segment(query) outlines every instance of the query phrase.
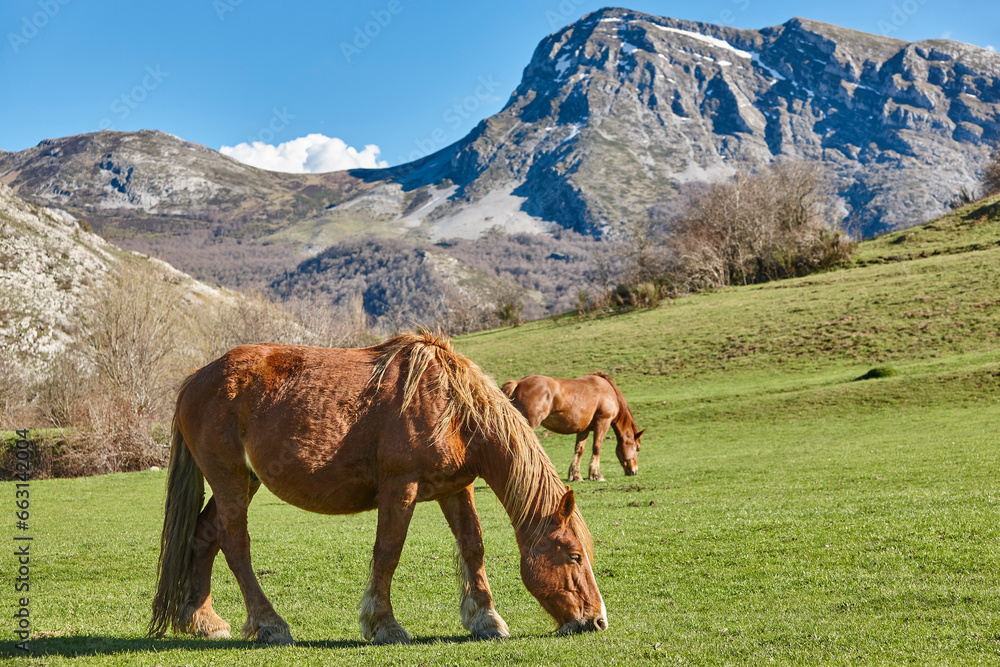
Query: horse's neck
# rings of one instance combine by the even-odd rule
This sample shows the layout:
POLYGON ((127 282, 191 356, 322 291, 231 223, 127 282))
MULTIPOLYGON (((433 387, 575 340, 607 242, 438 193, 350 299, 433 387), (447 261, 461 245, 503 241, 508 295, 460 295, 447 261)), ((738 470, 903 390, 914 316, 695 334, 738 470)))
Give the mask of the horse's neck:
POLYGON ((470 447, 473 463, 473 472, 484 480, 493 491, 510 516, 513 503, 507 497, 507 488, 509 483, 512 467, 512 455, 493 443, 484 439, 477 438, 475 443, 470 447))
POLYGON ((611 427, 619 443, 623 441, 623 429, 620 427, 617 419, 611 421, 611 427))
POLYGON ((542 517, 531 517, 526 521, 519 521, 522 506, 520 498, 511 497, 508 489, 513 467, 513 455, 502 446, 478 437, 474 447, 474 472, 486 482, 491 488, 510 518, 520 547, 528 540, 535 524, 542 517))

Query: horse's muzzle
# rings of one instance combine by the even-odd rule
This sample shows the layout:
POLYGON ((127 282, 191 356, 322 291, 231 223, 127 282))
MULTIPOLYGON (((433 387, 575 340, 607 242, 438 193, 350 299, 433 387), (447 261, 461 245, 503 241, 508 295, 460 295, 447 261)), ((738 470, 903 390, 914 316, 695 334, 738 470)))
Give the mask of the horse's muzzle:
POLYGON ((627 469, 624 471, 626 476, 634 476, 638 474, 638 466, 636 465, 635 467, 627 469))
POLYGON ((607 619, 603 616, 597 616, 590 619, 580 619, 569 622, 560 627, 559 632, 564 635, 586 632, 599 631, 606 630, 608 626, 607 619))

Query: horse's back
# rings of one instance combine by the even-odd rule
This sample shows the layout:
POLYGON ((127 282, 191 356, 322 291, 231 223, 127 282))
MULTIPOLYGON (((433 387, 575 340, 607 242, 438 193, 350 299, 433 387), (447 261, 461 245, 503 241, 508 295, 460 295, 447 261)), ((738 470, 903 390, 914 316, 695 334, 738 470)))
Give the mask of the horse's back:
POLYGON ((515 382, 511 381, 504 384, 503 391, 512 401, 514 405, 526 418, 532 427, 536 427, 551 411, 553 403, 553 378, 540 375, 528 375, 515 382))
POLYGON ((601 376, 594 374, 573 378, 559 378, 537 375, 527 376, 518 382, 519 397, 529 408, 529 412, 542 416, 529 420, 534 426, 539 424, 557 433, 579 433, 591 429, 597 420, 612 419, 617 415, 617 404, 614 391, 601 376))
POLYGON ((273 493, 293 504, 312 510, 330 513, 361 511, 372 507, 375 475, 373 467, 378 420, 365 418, 363 402, 376 356, 370 349, 335 349, 269 344, 240 345, 191 375, 179 392, 176 420, 211 484, 211 469, 230 469, 241 464, 249 467, 273 493))

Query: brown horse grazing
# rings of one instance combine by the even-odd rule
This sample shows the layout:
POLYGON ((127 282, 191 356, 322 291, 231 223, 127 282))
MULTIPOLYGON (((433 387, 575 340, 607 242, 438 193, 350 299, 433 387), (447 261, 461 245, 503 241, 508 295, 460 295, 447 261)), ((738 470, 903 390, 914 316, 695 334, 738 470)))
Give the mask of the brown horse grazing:
POLYGON ((165 515, 150 635, 162 636, 168 628, 213 637, 229 637, 230 626, 213 611, 210 590, 212 565, 220 549, 236 578, 248 612, 242 635, 268 643, 292 643, 289 628, 265 596, 251 566, 247 517, 248 504, 262 483, 285 502, 319 513, 340 514, 379 510, 371 576, 360 605, 361 635, 376 643, 409 643, 410 636, 395 619, 390 600, 390 586, 416 502, 437 500, 457 541, 461 623, 477 638, 508 637, 508 626, 495 610, 485 570, 482 535, 474 504, 473 480, 481 476, 492 489, 511 518, 521 556, 520 572, 524 584, 565 633, 606 629, 606 611, 592 571, 592 539, 569 490, 565 487, 528 424, 478 366, 454 351, 447 339, 411 333, 366 349, 333 349, 265 344, 239 346, 187 377, 179 393, 174 419, 165 515), (205 479, 214 494, 203 509, 205 479))
POLYGON ((585 376, 572 379, 563 379, 537 375, 527 376, 518 381, 508 381, 501 388, 534 429, 539 425, 559 434, 577 434, 575 450, 568 476, 569 481, 581 481, 580 464, 587 435, 593 430, 593 446, 589 474, 590 481, 604 481, 600 468, 600 456, 603 440, 610 426, 617 437, 616 455, 626 475, 635 475, 638 471, 637 454, 641 447, 640 439, 645 430, 639 431, 630 409, 622 394, 610 377, 602 373, 593 373, 585 376))

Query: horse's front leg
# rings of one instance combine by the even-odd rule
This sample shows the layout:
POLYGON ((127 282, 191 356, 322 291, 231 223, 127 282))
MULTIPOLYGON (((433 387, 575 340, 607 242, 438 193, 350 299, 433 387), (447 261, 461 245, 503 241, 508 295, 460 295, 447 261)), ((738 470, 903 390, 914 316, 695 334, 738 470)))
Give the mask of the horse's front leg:
POLYGON ((395 619, 390 600, 391 579, 398 564, 416 501, 418 486, 416 482, 400 483, 386 480, 378 492, 378 522, 373 555, 371 579, 361 601, 359 618, 362 636, 376 644, 410 643, 410 636, 395 619))
POLYGON ((568 475, 568 481, 572 482, 577 481, 582 481, 582 477, 580 473, 580 469, 581 461, 589 431, 584 431, 576 434, 576 440, 574 452, 574 457, 571 463, 568 475))
POLYGON ((592 457, 589 469, 589 481, 606 481, 602 475, 600 469, 600 456, 603 440, 610 426, 610 421, 602 421, 595 423, 592 457))
POLYGON ((504 638, 510 636, 508 626, 494 608, 492 593, 487 578, 484 565, 484 550, 481 529, 475 509, 473 488, 472 484, 457 493, 438 501, 455 537, 458 549, 457 567, 461 580, 461 594, 460 611, 463 626, 475 637, 482 639, 504 638))

